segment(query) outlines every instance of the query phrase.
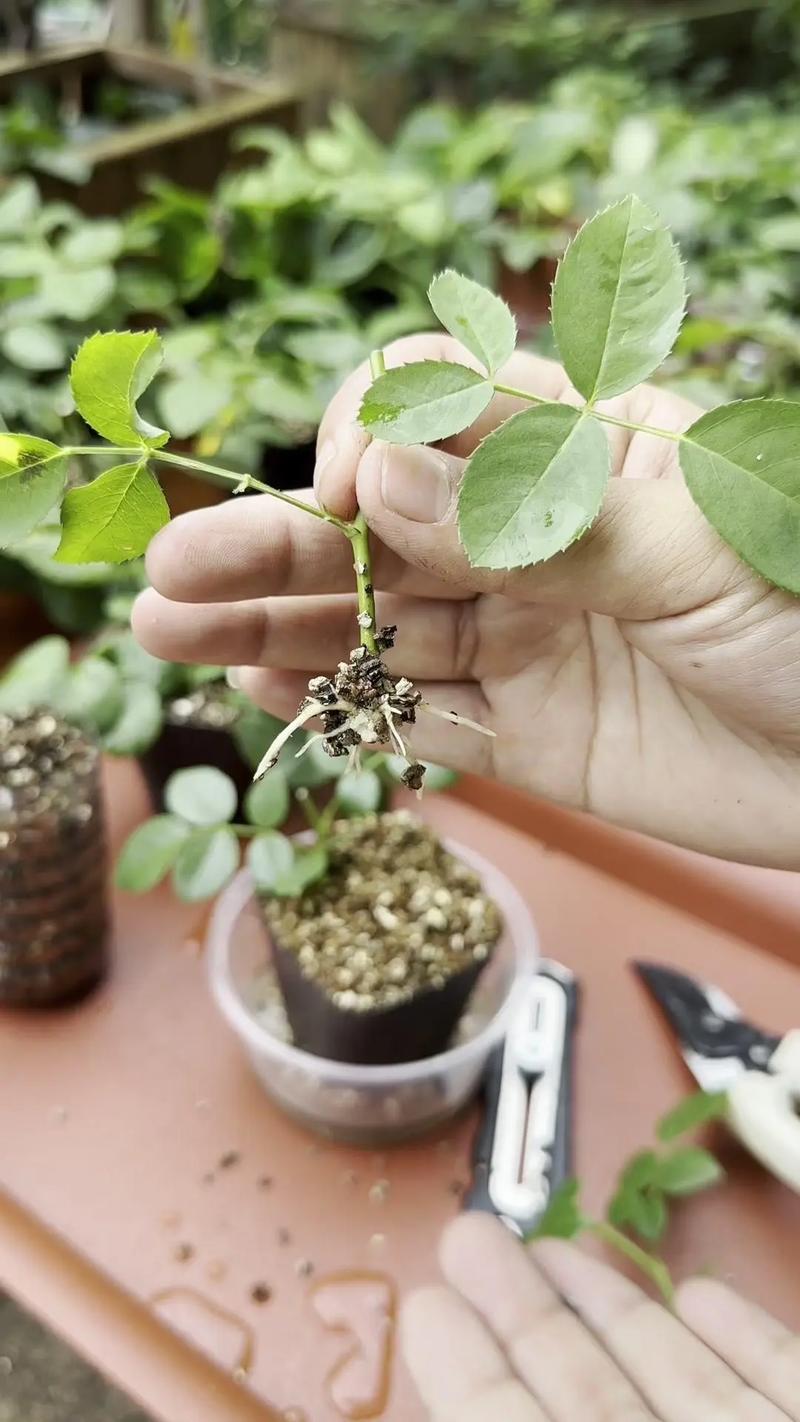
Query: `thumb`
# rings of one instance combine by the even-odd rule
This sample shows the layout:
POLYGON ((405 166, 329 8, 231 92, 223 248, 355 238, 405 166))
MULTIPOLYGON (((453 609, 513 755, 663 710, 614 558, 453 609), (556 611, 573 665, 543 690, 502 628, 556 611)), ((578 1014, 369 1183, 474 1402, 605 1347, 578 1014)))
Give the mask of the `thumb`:
POLYGON ((375 442, 363 454, 357 472, 358 503, 375 535, 409 564, 426 571, 461 593, 501 593, 514 598, 636 621, 679 614, 711 601, 738 584, 757 578, 715 534, 680 481, 611 478, 600 514, 586 535, 562 554, 531 568, 507 571, 472 568, 460 543, 457 528, 457 497, 466 461, 425 446, 394 446, 375 442))

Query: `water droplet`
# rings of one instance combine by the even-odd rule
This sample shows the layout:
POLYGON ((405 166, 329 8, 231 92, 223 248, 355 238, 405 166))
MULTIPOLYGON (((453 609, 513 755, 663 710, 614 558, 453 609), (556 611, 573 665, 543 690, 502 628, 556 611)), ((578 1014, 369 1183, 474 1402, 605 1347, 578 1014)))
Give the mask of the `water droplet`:
POLYGON ((758 460, 759 462, 763 460, 763 453, 757 453, 755 457, 757 462, 758 460))
POLYGON ((353 1272, 336 1275, 320 1280, 312 1292, 313 1307, 327 1328, 350 1337, 342 1356, 328 1376, 329 1396, 336 1410, 348 1420, 383 1417, 388 1402, 391 1377, 395 1307, 395 1292, 391 1280, 381 1274, 353 1272))

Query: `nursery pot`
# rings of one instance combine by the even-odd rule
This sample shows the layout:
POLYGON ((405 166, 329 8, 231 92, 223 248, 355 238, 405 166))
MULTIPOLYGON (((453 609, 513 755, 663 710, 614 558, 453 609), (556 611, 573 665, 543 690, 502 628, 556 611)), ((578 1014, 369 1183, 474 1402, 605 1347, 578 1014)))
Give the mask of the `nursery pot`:
POLYGON ((254 893, 250 872, 243 869, 220 897, 208 925, 208 962, 212 991, 221 1010, 239 1038, 264 1089, 288 1113, 322 1134, 362 1144, 401 1140, 433 1128, 455 1114, 477 1090, 489 1055, 505 1031, 517 985, 535 972, 538 955, 536 933, 528 908, 503 872, 471 850, 445 840, 443 848, 472 869, 503 915, 502 933, 469 998, 457 1030, 440 1052, 397 1063, 351 1063, 304 1049, 290 1041, 282 1006, 275 943, 266 931, 261 903, 254 893))
POLYGON ((79 732, 46 710, 18 717, 0 714, 0 1003, 19 1006, 51 1006, 79 998, 96 985, 105 972, 109 914, 107 887, 108 859, 97 748, 79 732))
POLYGON ((229 729, 165 721, 158 739, 140 757, 140 764, 154 807, 160 811, 163 805, 165 784, 177 770, 191 769, 199 765, 212 765, 234 780, 239 795, 238 814, 243 814, 243 798, 252 782, 253 770, 241 756, 229 729))

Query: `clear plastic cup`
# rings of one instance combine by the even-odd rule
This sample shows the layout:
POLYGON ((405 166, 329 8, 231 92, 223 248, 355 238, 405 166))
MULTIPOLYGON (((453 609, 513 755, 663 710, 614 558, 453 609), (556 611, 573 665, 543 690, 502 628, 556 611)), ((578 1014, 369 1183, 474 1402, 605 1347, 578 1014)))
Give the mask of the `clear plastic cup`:
POLYGON ((446 849, 474 869, 501 911, 505 927, 489 963, 480 977, 453 1044, 446 1051, 426 1059, 394 1065, 364 1066, 329 1060, 299 1049, 283 1038, 278 1021, 264 1011, 263 992, 270 975, 271 937, 254 895, 250 871, 242 870, 218 899, 210 920, 207 943, 210 984, 219 1008, 240 1039, 264 1090, 289 1114, 319 1134, 368 1146, 406 1139, 442 1124, 463 1106, 479 1086, 490 1053, 504 1036, 516 988, 537 971, 538 941, 530 911, 515 888, 499 869, 471 849, 445 840, 446 849))

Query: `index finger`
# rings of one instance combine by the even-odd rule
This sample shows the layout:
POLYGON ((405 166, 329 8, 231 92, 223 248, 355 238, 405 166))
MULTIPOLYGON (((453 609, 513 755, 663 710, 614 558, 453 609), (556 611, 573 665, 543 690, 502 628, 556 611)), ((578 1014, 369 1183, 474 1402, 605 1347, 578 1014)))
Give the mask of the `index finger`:
MULTIPOLYGON (((230 602, 273 595, 351 592, 354 587, 353 551, 350 542, 338 527, 266 495, 239 497, 220 505, 191 511, 176 518, 152 539, 146 558, 147 575, 154 589, 172 601, 192 603, 230 602)), ((472 595, 448 588, 432 575, 412 567, 373 536, 373 572, 377 587, 414 596, 459 598, 472 595)), ((298 497, 313 501, 313 495, 302 492, 298 497)))

